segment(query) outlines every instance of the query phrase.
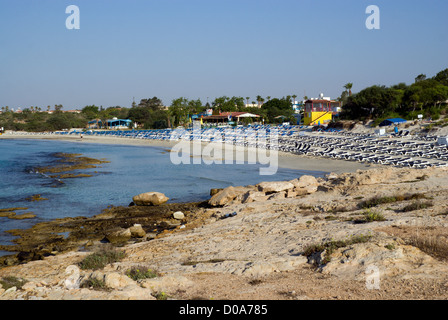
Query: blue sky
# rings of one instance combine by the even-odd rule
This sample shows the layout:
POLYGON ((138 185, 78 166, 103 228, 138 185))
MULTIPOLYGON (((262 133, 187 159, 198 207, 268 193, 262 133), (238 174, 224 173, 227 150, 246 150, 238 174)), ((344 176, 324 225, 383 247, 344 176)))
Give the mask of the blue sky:
POLYGON ((401 82, 410 84, 418 74, 424 73, 429 77, 448 67, 448 2, 444 0, 275 0, 130 0, 126 1, 110 0, 0 0, 0 106, 18 107, 41 106, 62 104, 65 109, 81 108, 89 104, 129 107, 133 101, 157 96, 168 106, 174 98, 200 99, 205 103, 223 95, 249 97, 254 100, 257 95, 276 97, 291 95, 315 97, 321 92, 333 98, 338 98, 347 82, 353 82, 353 93, 373 84, 391 85, 401 82), (380 30, 368 30, 365 26, 367 5, 376 4, 380 10, 380 30), (80 8, 80 30, 68 30, 65 26, 67 6, 74 4, 80 8))

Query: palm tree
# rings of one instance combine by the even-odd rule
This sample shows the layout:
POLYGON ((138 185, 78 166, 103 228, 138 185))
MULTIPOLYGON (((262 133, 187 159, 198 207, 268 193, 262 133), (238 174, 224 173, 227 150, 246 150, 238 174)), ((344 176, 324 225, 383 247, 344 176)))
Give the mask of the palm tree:
POLYGON ((268 96, 266 97, 269 102, 271 98, 271 97, 272 96, 268 96))
POLYGON ((249 101, 250 97, 246 97, 247 104, 249 104, 249 101))
POLYGON ((260 108, 261 107, 260 104, 262 98, 259 94, 256 98, 256 99, 258 103, 258 107, 260 108))
POLYGON ((346 83, 348 84, 344 85, 344 88, 349 91, 349 96, 353 95, 352 94, 351 90, 353 85, 353 83, 346 83))
POLYGON ((294 94, 292 96, 293 99, 293 103, 294 105, 296 100, 294 99, 298 96, 294 94))

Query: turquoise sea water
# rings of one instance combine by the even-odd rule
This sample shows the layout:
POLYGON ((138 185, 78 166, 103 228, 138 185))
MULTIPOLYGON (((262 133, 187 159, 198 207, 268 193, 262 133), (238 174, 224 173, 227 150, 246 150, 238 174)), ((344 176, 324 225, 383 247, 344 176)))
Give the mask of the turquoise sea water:
POLYGON ((308 172, 279 168, 274 176, 259 175, 260 164, 216 164, 208 165, 202 164, 176 165, 171 163, 169 151, 162 147, 144 147, 120 145, 94 144, 28 139, 30 140, 0 140, 0 208, 26 207, 28 210, 16 213, 33 212, 37 218, 22 220, 13 220, 6 217, 0 217, 0 244, 11 244, 12 237, 4 231, 19 228, 28 228, 37 223, 57 218, 81 216, 89 217, 99 213, 109 205, 129 205, 133 196, 144 192, 155 191, 162 192, 170 198, 169 202, 185 202, 205 200, 209 198, 210 188, 223 188, 231 185, 236 186, 254 184, 263 181, 291 180, 305 174, 311 174, 315 176, 323 176, 324 172, 308 172), (48 165, 54 160, 54 152, 77 153, 97 159, 106 158, 110 163, 101 164, 100 168, 82 170, 94 176, 85 178, 65 179, 63 184, 59 184, 52 178, 35 172, 32 168, 48 165), (37 194, 49 200, 32 202, 25 199, 37 194))

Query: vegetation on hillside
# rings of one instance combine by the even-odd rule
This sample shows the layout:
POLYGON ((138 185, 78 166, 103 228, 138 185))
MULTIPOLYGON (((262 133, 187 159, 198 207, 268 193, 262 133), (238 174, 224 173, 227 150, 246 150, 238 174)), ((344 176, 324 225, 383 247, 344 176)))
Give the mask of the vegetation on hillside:
MULTIPOLYGON (((14 112, 7 106, 1 108, 0 121, 0 126, 7 130, 24 131, 52 131, 75 128, 86 128, 89 121, 96 119, 106 120, 115 117, 121 119, 129 119, 140 128, 149 129, 174 128, 180 125, 188 125, 190 117, 194 114, 202 113, 211 108, 213 113, 241 111, 258 114, 265 123, 295 122, 292 104, 296 99, 297 95, 290 95, 280 98, 262 97, 258 94, 252 102, 250 97, 224 96, 218 97, 210 103, 205 104, 199 99, 189 99, 182 97, 172 100, 171 104, 167 109, 161 100, 156 97, 145 99, 141 99, 139 104, 133 102, 130 107, 113 106, 106 108, 90 105, 83 107, 80 113, 64 112, 62 105, 56 105, 50 114, 50 105, 44 110, 39 107, 31 107, 23 109, 20 113, 14 112)), ((448 113, 448 68, 429 79, 423 73, 417 76, 414 83, 408 85, 401 83, 389 87, 382 85, 374 85, 366 88, 356 93, 352 93, 353 83, 349 82, 344 86, 345 90, 338 99, 343 105, 340 119, 355 120, 374 120, 374 125, 379 124, 382 120, 392 117, 400 117, 410 120, 416 119, 419 114, 426 118, 437 120, 448 113)), ((250 123, 252 119, 246 118, 244 123, 250 123)))
POLYGON ((374 120, 374 124, 378 124, 386 118, 401 117, 407 120, 417 119, 419 113, 425 118, 430 118, 433 120, 439 120, 440 116, 448 114, 448 69, 445 69, 433 77, 428 79, 423 73, 417 76, 414 83, 408 85, 401 83, 388 87, 381 85, 375 85, 368 87, 353 95, 347 95, 346 93, 342 96, 344 99, 343 111, 340 118, 355 120, 374 120))

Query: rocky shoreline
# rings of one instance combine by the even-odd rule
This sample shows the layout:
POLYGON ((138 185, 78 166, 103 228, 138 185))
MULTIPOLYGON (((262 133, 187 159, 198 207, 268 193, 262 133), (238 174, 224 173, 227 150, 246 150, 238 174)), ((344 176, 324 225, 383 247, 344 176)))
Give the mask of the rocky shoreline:
POLYGON ((221 299, 448 299, 448 192, 448 170, 444 168, 417 169, 397 168, 376 168, 353 173, 329 174, 324 180, 311 177, 215 190, 209 201, 194 206, 189 212, 180 204, 162 204, 158 206, 132 206, 125 208, 110 208, 98 217, 67 223, 79 227, 93 221, 89 232, 98 233, 93 220, 109 220, 110 224, 126 230, 140 224, 144 229, 150 227, 150 211, 164 212, 162 216, 178 224, 160 232, 153 238, 128 238, 117 247, 126 254, 121 260, 112 262, 98 270, 88 269, 78 271, 77 280, 100 281, 108 290, 93 287, 71 287, 67 285, 67 267, 79 268, 81 262, 103 245, 104 233, 94 239, 78 241, 78 246, 92 240, 92 247, 44 257, 39 260, 0 269, 0 278, 11 276, 28 280, 23 286, 0 289, 0 299, 121 299, 221 299), (132 268, 157 270, 158 277, 133 280, 127 275, 132 268), (173 213, 183 211, 185 220, 173 219, 173 213))
POLYGON ((86 250, 90 247, 104 243, 111 243, 116 246, 121 246, 125 243, 134 243, 153 239, 166 232, 181 227, 182 223, 192 220, 189 216, 201 210, 202 203, 192 203, 168 204, 160 207, 148 206, 116 207, 107 208, 100 214, 90 217, 78 217, 58 219, 52 221, 39 223, 28 229, 19 229, 9 230, 8 233, 17 237, 14 245, 0 246, 0 250, 15 252, 15 254, 0 257, 0 267, 20 264, 75 250, 86 250), (184 219, 175 219, 172 214, 180 211, 185 213, 184 219), (132 233, 128 229, 132 228, 136 229, 132 233))
MULTIPOLYGON (((135 242, 153 239, 166 230, 172 230, 189 220, 192 213, 199 211, 203 204, 199 203, 188 203, 168 204, 158 208, 151 206, 108 207, 99 214, 92 217, 69 217, 38 223, 28 229, 13 229, 6 232, 16 237, 13 245, 0 245, 0 250, 12 253, 11 254, 0 257, 0 268, 42 259, 46 257, 75 250, 85 250, 90 246, 101 243, 111 243, 117 246, 123 245, 127 241, 135 242), (182 219, 172 217, 175 212, 186 212, 182 219), (121 232, 131 227, 135 229, 133 233, 121 232)), ((80 154, 64 153, 53 153, 54 159, 44 166, 33 168, 33 172, 44 174, 51 178, 57 186, 64 183, 64 179, 79 178, 87 178, 93 175, 82 172, 81 170, 98 168, 101 164, 108 163, 107 159, 97 159, 86 157, 80 154)), ((6 217, 10 219, 31 219, 37 216, 31 212, 16 213, 29 210, 25 208, 6 208, 0 209, 0 217, 6 217)), ((49 200, 38 195, 34 195, 27 200, 31 202, 49 200)))

